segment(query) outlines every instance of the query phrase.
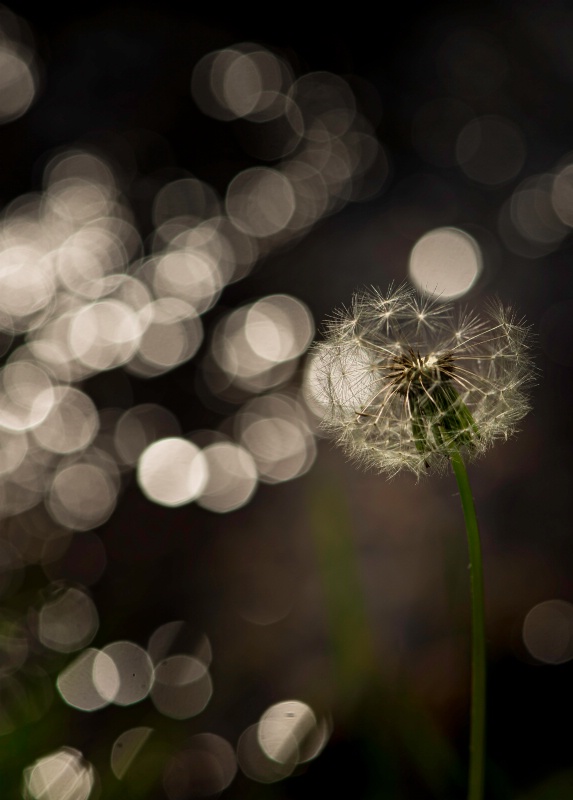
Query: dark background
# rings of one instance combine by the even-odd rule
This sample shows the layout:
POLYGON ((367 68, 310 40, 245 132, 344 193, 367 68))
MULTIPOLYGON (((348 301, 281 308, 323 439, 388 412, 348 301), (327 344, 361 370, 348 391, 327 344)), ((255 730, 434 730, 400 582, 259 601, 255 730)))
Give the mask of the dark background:
MULTIPOLYGON (((115 164, 144 239, 152 232, 153 175, 187 171, 223 194, 234 175, 258 162, 241 147, 241 123, 211 120, 195 106, 189 91, 191 70, 204 54, 242 41, 258 42, 290 62, 296 75, 318 70, 367 80, 360 99, 391 166, 381 192, 318 222, 306 235, 260 260, 248 277, 227 287, 204 321, 207 335, 224 312, 268 294, 285 292, 306 302, 317 323, 359 286, 406 279, 409 251, 424 232, 448 224, 473 232, 484 246, 485 271, 467 300, 473 304, 494 293, 526 317, 536 334, 534 354, 539 371, 531 412, 517 437, 499 446, 471 468, 484 545, 489 659, 488 739, 490 798, 563 798, 573 795, 571 712, 572 663, 544 664, 528 655, 520 634, 525 616, 537 603, 558 598, 573 604, 570 494, 573 288, 570 235, 542 253, 534 244, 512 251, 498 231, 499 212, 522 180, 544 173, 551 176, 573 149, 573 14, 566 3, 429 4, 421 13, 400 5, 374 21, 367 7, 354 3, 339 11, 277 6, 263 10, 180 7, 167 3, 101 5, 68 11, 24 3, 10 8, 28 23, 40 67, 41 87, 36 102, 23 117, 0 127, 1 205, 40 186, 47 154, 64 145, 95 147, 115 164), (481 115, 501 115, 518 127, 527 148, 523 166, 514 180, 490 187, 470 179, 452 159, 430 160, 413 132, 425 103, 451 97, 481 115), (147 131, 154 145, 125 164, 118 141, 133 140, 133 131, 147 131)), ((332 792, 345 783, 350 797, 450 798, 463 797, 469 694, 469 603, 464 532, 452 477, 392 480, 359 471, 321 439, 316 463, 306 476, 275 486, 260 486, 248 506, 221 516, 190 505, 173 510, 151 504, 128 479, 115 513, 96 533, 104 546, 106 569, 90 589, 101 619, 94 647, 119 638, 144 643, 156 627, 170 620, 185 620, 193 637, 206 632, 213 649, 214 696, 205 713, 185 722, 164 721, 149 703, 87 714, 67 708, 57 694, 41 719, 5 737, 12 757, 2 779, 12 792, 20 785, 22 767, 64 744, 79 749, 99 770, 104 799, 116 791, 105 756, 122 729, 145 724, 157 731, 158 782, 139 795, 136 782, 125 796, 164 798, 160 769, 195 732, 212 731, 234 743, 270 704, 297 697, 331 720, 332 734, 324 752, 285 781, 266 785, 238 775, 225 797, 305 798, 332 792), (348 513, 372 642, 354 644, 368 652, 340 683, 331 673, 332 637, 314 528, 328 525, 348 513), (272 625, 252 625, 236 611, 250 592, 271 608, 284 601, 291 611, 272 625)), ((91 377, 83 387, 100 409, 155 401, 177 415, 184 433, 221 427, 233 409, 205 401, 198 389, 200 357, 148 382, 116 370, 91 377)), ((48 580, 39 567, 30 567, 20 590, 2 601, 23 611, 48 580)), ((446 121, 427 133, 446 146, 451 132, 446 121)), ((83 533, 79 561, 91 556, 83 533)))

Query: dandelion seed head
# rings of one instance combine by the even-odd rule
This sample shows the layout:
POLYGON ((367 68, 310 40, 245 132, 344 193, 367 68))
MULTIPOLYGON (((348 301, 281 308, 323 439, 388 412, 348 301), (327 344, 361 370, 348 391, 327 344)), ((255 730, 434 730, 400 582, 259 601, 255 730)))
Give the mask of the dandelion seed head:
POLYGON ((529 352, 529 328, 509 309, 494 301, 481 316, 448 302, 421 296, 404 284, 383 294, 377 289, 356 293, 349 308, 340 310, 326 323, 324 341, 314 347, 313 393, 324 414, 322 424, 352 458, 364 465, 392 475, 405 468, 417 474, 444 469, 454 448, 468 456, 480 455, 498 439, 506 440, 529 409, 526 391, 535 374, 529 352))

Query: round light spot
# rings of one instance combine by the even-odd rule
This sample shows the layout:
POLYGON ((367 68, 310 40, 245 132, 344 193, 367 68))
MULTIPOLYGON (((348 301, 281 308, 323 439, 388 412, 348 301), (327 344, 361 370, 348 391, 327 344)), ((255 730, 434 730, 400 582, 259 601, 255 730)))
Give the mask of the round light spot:
POLYGON ((467 293, 477 280, 482 270, 482 256, 479 246, 473 237, 458 228, 439 228, 424 235, 415 245, 410 255, 409 272, 411 280, 422 292, 446 299, 457 298, 467 293))
POLYGON ((110 657, 93 648, 88 648, 61 672, 56 681, 57 688, 64 701, 69 705, 79 710, 90 712, 103 707, 112 702, 119 689, 120 683, 119 675, 114 662, 110 657))
POLYGON ((181 432, 178 420, 171 412, 161 406, 154 404, 141 404, 127 410, 120 418, 117 423, 114 436, 115 449, 123 462, 129 465, 135 465, 138 459, 147 446, 157 440, 176 436, 181 432))
POLYGON ((493 186, 508 182, 518 175, 524 164, 526 153, 525 143, 521 131, 510 121, 498 116, 485 116, 471 121, 463 128, 458 137, 456 149, 457 158, 461 168, 467 176, 479 183, 493 186))
POLYGON ((111 769, 115 776, 120 780, 123 778, 137 756, 153 731, 153 729, 148 727, 138 727, 124 731, 115 741, 112 748, 111 757, 111 769))
POLYGON ((6 123, 23 115, 34 101, 37 90, 35 70, 33 68, 32 58, 30 54, 10 43, 3 42, 0 48, 0 123, 6 123))
POLYGON ((295 197, 291 183, 286 176, 273 169, 256 167, 244 171, 234 178, 227 190, 226 206, 228 215, 236 226, 246 233, 259 238, 269 237, 285 229, 294 213, 295 205, 295 197))
MULTIPOLYGON (((149 656, 145 650, 136 644, 128 641, 118 641, 104 647, 101 653, 102 657, 111 658, 119 675, 119 686, 113 697, 113 702, 118 705, 125 706, 140 702, 149 694, 153 680, 153 665, 149 656)), ((94 676, 97 675, 99 661, 97 656, 94 668, 94 676)))
POLYGON ((523 640, 530 654, 537 660, 550 664, 561 664, 573 659, 573 604, 561 600, 555 599, 539 603, 530 610, 526 616, 523 625, 523 640))
POLYGON ((245 425, 240 441, 249 451, 254 459, 262 481, 270 483, 276 483, 289 480, 298 476, 309 469, 315 457, 314 439, 308 430, 296 422, 278 417, 256 419, 245 425))
POLYGON ((258 725, 252 725, 241 734, 237 747, 237 759, 242 772, 251 779, 261 783, 272 783, 283 779, 289 776, 297 766, 296 747, 290 748, 293 755, 289 762, 271 759, 261 746, 258 734, 258 725))
POLYGON ((69 341, 70 347, 76 358, 89 368, 100 371, 113 368, 127 362, 137 350, 142 332, 141 323, 136 313, 126 304, 116 300, 105 300, 81 308, 72 321, 69 331, 69 341))
POLYGON ((176 719, 186 719, 197 715, 207 706, 212 694, 212 682, 206 666, 195 657, 184 655, 174 655, 162 660, 155 669, 155 679, 151 692, 151 698, 158 711, 166 716, 176 719))
POLYGON ((186 749, 176 754, 167 765, 164 776, 163 784, 169 800, 187 800, 191 798, 217 796, 230 785, 237 771, 236 758, 231 744, 221 737, 210 733, 205 733, 192 736, 186 749))
POLYGON ((200 449, 187 440, 176 437, 158 440, 146 448, 139 459, 137 470, 137 478, 140 488, 149 499, 161 505, 174 507, 189 503, 200 495, 208 480, 208 466, 205 458, 200 449))
POLYGON ((52 381, 45 370, 31 361, 16 359, 4 367, 1 374, 1 382, 4 392, 0 397, 0 427, 12 431, 22 431, 34 428, 46 418, 52 409, 55 401, 54 389, 52 381))
POLYGON ((89 596, 80 590, 73 588, 69 588, 60 592, 51 600, 44 604, 39 614, 38 629, 38 635, 41 642, 47 647, 53 650, 66 653, 81 649, 91 642, 96 633, 99 626, 99 619, 95 605, 89 596))
POLYGON ((153 287, 157 297, 177 297, 190 304, 197 313, 203 313, 213 305, 218 297, 223 285, 223 281, 216 260, 207 253, 188 249, 173 249, 158 258, 154 268, 153 287))
POLYGON ((53 479, 48 498, 48 509, 55 520, 68 527, 80 530, 88 530, 104 523, 114 510, 117 499, 118 487, 106 470, 96 464, 84 463, 75 463, 59 470, 53 479))
POLYGON ((150 376, 163 373, 186 361, 194 355, 203 340, 203 328, 194 308, 182 299, 174 297, 163 297, 151 303, 139 313, 146 327, 140 341, 137 356, 128 364, 128 369, 139 374, 150 376))
POLYGON ((298 760, 299 747, 309 734, 316 728, 317 722, 314 714, 309 706, 299 701, 290 700, 282 702, 272 706, 262 715, 258 727, 258 738, 260 746, 269 758, 282 764, 291 763, 293 759, 298 760))
POLYGON ((92 400, 83 392, 75 388, 61 386, 54 389, 54 404, 50 411, 43 421, 33 429, 33 438, 46 450, 51 452, 65 454, 85 449, 93 441, 99 426, 99 420, 96 408, 92 400))
POLYGON ((258 478, 255 463, 252 457, 244 448, 229 442, 219 442, 205 448, 203 452, 206 460, 208 471, 208 478, 197 501, 199 505, 209 510, 221 513, 226 513, 241 507, 249 501, 257 488, 258 478))
POLYGON ((314 324, 308 308, 300 301, 288 295, 271 295, 256 302, 248 310, 245 322, 245 336, 254 353, 270 362, 282 362, 301 355, 307 348, 314 334, 314 324))
POLYGON ((558 171, 554 178, 551 193, 551 199, 554 211, 562 222, 569 227, 573 227, 573 164, 567 163, 558 171))
POLYGON ((25 796, 37 800, 87 800, 91 793, 95 782, 95 774, 92 765, 85 761, 79 751, 67 747, 63 747, 51 754, 38 759, 34 764, 24 770, 24 778, 25 796))

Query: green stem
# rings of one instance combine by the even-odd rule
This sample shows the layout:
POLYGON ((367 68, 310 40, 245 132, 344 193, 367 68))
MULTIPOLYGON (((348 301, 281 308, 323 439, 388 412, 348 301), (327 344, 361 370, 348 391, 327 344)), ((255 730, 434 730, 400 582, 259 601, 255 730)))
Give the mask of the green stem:
POLYGON ((468 800, 483 800, 485 755, 485 721, 486 675, 485 619, 483 569, 480 540, 475 508, 465 465, 460 452, 452 448, 451 461, 460 493, 467 533, 469 549, 472 604, 472 687, 468 800))

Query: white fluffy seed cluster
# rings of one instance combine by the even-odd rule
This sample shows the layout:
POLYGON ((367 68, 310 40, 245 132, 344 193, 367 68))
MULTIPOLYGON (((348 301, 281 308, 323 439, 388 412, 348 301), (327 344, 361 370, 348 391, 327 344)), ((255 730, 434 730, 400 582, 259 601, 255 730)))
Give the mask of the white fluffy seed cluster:
POLYGON ((515 431, 517 422, 530 410, 525 391, 536 374, 529 354, 530 329, 499 303, 491 303, 483 317, 432 298, 423 298, 405 284, 384 294, 375 289, 354 295, 350 308, 338 311, 326 324, 324 341, 315 346, 311 372, 312 393, 324 411, 323 427, 332 434, 351 458, 392 476, 405 467, 417 475, 445 468, 454 447, 468 456, 481 454, 498 439, 506 439, 515 431))

